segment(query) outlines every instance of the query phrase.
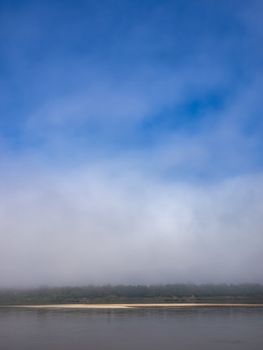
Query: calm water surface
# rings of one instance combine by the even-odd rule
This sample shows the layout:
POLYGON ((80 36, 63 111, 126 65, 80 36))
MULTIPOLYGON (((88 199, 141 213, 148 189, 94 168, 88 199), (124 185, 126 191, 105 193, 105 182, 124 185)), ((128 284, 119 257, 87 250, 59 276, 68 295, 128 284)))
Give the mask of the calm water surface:
POLYGON ((0 350, 67 350, 71 349, 78 350, 91 349, 102 350, 106 349, 123 350, 157 349, 166 350, 216 349, 263 350, 263 309, 191 309, 139 310, 85 310, 81 311, 67 310, 28 310, 0 308, 0 350))

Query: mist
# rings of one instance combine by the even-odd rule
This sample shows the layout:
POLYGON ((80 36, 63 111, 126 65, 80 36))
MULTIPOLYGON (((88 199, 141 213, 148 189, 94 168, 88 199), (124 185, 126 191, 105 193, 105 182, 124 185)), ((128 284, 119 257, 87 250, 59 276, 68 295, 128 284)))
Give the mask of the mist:
POLYGON ((163 183, 160 179, 127 172, 117 176, 109 166, 103 169, 96 167, 83 168, 45 173, 41 171, 15 171, 21 174, 20 180, 6 179, 1 187, 1 227, 0 267, 1 287, 17 287, 49 285, 54 286, 70 285, 111 284, 201 283, 218 283, 263 282, 260 266, 263 262, 262 216, 263 212, 262 200, 263 196, 262 175, 244 176, 209 184, 182 182, 163 183))

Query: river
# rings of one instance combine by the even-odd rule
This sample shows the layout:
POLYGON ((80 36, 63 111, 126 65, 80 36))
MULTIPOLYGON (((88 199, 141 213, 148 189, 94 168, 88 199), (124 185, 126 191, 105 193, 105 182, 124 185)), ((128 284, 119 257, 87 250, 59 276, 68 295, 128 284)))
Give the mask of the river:
POLYGON ((239 308, 196 308, 162 309, 84 310, 50 310, 46 309, 38 310, 0 308, 0 350, 7 350, 96 350, 151 350, 207 350, 216 349, 263 350, 263 309, 239 308))

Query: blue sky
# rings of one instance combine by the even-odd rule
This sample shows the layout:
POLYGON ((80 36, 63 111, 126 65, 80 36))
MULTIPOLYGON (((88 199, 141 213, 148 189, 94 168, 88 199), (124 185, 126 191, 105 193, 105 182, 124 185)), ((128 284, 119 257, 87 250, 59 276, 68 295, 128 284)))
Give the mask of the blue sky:
POLYGON ((60 157, 57 140, 73 150, 74 156, 91 154, 95 152, 114 152, 110 156, 134 150, 152 153, 154 148, 177 136, 188 140, 197 139, 205 149, 209 159, 215 155, 220 158, 220 169, 211 174, 205 163, 201 173, 217 176, 216 172, 243 172, 261 168, 262 132, 260 90, 261 86, 262 58, 260 20, 258 13, 261 9, 260 2, 224 1, 218 3, 206 1, 122 1, 10 2, 1 1, 1 142, 4 149, 21 155, 26 152, 38 151, 51 157, 60 157), (235 156, 239 157, 240 150, 246 158, 234 166, 235 156), (222 128, 231 129, 228 135, 219 135, 222 128), (229 159, 228 147, 232 149, 233 158, 229 159))
MULTIPOLYGON (((220 214, 216 208, 209 222, 214 228, 223 217, 224 231, 236 230, 229 223, 229 212, 236 211, 240 228, 244 211, 256 227, 251 231, 259 233, 255 211, 241 206, 237 200, 244 189, 243 201, 253 201, 255 208, 261 208, 262 202, 254 193, 262 189, 263 146, 262 101, 261 93, 263 86, 262 1, 210 1, 206 0, 190 1, 119 0, 91 1, 0 1, 0 161, 2 197, 10 201, 10 218, 21 198, 30 199, 21 218, 24 233, 30 226, 37 246, 44 227, 33 225, 28 215, 33 207, 38 207, 39 222, 49 222, 48 232, 52 230, 52 219, 48 219, 48 202, 57 203, 53 211, 64 218, 65 203, 74 203, 70 217, 75 220, 93 203, 100 218, 107 221, 105 212, 113 212, 116 219, 109 230, 109 237, 124 224, 119 221, 121 214, 129 223, 134 214, 138 232, 143 232, 141 220, 135 208, 143 203, 139 193, 144 193, 147 216, 151 210, 152 192, 157 203, 164 201, 169 208, 177 205, 177 196, 170 202, 173 193, 185 189, 186 197, 180 194, 179 199, 186 200, 185 211, 190 214, 184 225, 200 225, 199 217, 193 218, 198 201, 187 199, 201 197, 200 203, 204 203, 203 212, 209 211, 208 198, 213 203, 219 189, 226 195, 219 200, 220 214), (96 189, 105 189, 104 196, 91 195, 90 202, 84 203, 81 194, 94 185, 96 189), (118 205, 105 209, 106 197, 119 197, 118 205), (119 209, 131 201, 135 205, 124 213, 119 209), (81 184, 78 191, 74 186, 75 182, 81 184), (80 196, 76 204, 73 197, 80 196)), ((176 238, 180 230, 173 221, 164 223, 165 205, 159 208, 156 203, 155 209, 160 222, 159 232, 174 232, 174 238, 163 238, 168 247, 176 238)), ((143 276, 131 269, 128 281, 143 281, 143 276)), ((87 224, 87 236, 91 238, 99 223, 87 224)), ((39 282, 53 281, 46 270, 39 282)), ((19 236, 19 228, 10 228, 2 230, 19 236)), ((42 259, 43 265, 50 253, 48 248, 42 259)), ((69 275, 60 283, 73 281, 69 275)), ((91 276, 90 281, 104 281, 102 277, 97 279, 91 276)), ((194 273, 189 266, 188 281, 194 273)), ((200 280, 210 279, 208 272, 200 280)), ((233 262, 232 271, 232 279, 236 271, 233 262)), ((6 283, 12 283, 12 278, 6 277, 6 283)), ((184 227, 186 238, 190 232, 184 227)), ((172 278, 169 271, 166 281, 172 278)), ((146 231, 150 232, 154 229, 147 227, 146 231)), ((84 281, 83 276, 75 281, 84 281)), ((208 231, 205 237, 212 237, 208 231)))

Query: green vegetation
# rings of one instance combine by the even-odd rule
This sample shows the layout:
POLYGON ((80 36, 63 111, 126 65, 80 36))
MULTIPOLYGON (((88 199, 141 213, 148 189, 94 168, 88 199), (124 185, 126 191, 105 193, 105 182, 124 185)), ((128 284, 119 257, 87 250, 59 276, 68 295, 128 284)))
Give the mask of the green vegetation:
POLYGON ((73 287, 48 288, 26 289, 14 290, 16 289, 4 289, 0 290, 0 305, 38 304, 52 304, 75 303, 143 303, 200 302, 244 303, 263 303, 263 285, 257 284, 227 285, 229 284, 214 285, 176 284, 170 284, 168 285, 153 285, 149 286, 143 285, 123 285, 113 286, 109 285, 101 286, 73 287))

